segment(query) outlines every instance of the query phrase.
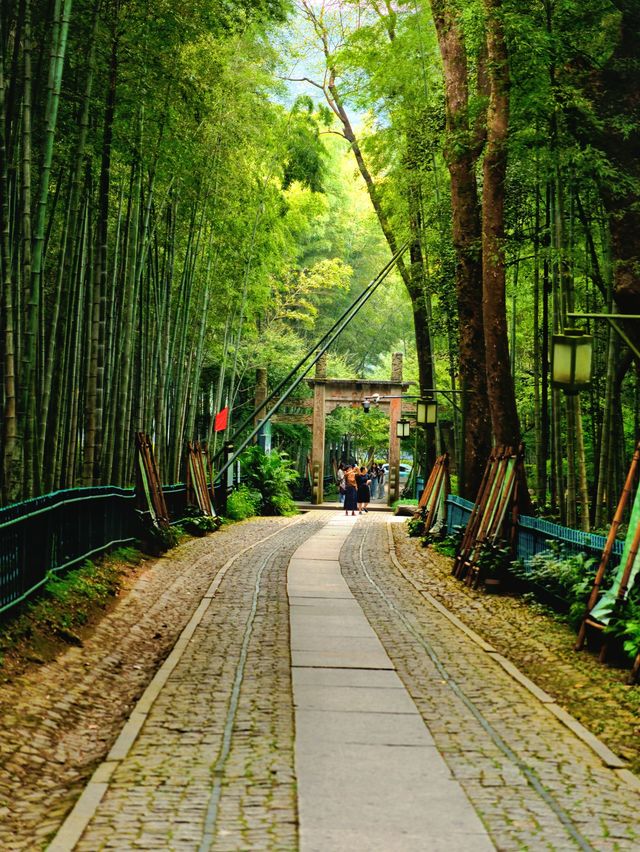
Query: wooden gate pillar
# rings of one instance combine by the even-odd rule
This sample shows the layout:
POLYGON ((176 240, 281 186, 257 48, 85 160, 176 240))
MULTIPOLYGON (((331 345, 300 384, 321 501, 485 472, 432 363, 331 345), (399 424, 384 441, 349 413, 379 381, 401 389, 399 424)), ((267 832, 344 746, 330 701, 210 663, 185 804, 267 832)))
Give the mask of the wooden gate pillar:
POLYGON ((325 416, 326 376, 326 355, 317 362, 314 380, 314 388, 312 428, 311 472, 312 476, 312 493, 311 502, 316 505, 321 504, 323 499, 324 458, 325 444, 325 416))
MULTIPOLYGON (((401 419, 402 403, 402 398, 391 398, 389 409, 389 471, 387 492, 388 496, 387 501, 388 505, 399 499, 399 474, 400 452, 400 440, 397 436, 397 422, 401 419)), ((392 353, 392 360, 391 381, 401 384, 403 377, 403 358, 402 353, 392 353)))

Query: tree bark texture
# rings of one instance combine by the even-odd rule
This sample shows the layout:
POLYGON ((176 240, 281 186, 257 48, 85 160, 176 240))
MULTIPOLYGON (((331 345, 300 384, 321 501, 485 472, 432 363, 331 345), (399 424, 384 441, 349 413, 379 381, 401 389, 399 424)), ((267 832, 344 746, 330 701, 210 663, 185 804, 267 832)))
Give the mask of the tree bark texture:
POLYGON ((520 443, 520 428, 513 381, 510 371, 506 303, 506 275, 504 249, 505 226, 504 221, 505 187, 509 117, 509 72, 507 51, 500 19, 501 7, 499 0, 485 0, 487 15, 487 49, 489 65, 490 97, 487 118, 487 145, 483 165, 482 240, 483 288, 483 316, 487 374, 487 387, 490 406, 493 436, 496 444, 517 447, 520 443))
POLYGON ((482 315, 482 259, 480 218, 475 170, 476 155, 469 126, 467 58, 462 33, 453 8, 444 0, 432 0, 431 6, 443 64, 446 103, 447 133, 445 156, 450 175, 451 189, 453 241, 457 256, 456 283, 459 329, 459 354, 460 380, 464 418, 464 468, 459 473, 459 493, 469 499, 475 499, 491 447, 490 413, 488 408, 485 348, 482 315))

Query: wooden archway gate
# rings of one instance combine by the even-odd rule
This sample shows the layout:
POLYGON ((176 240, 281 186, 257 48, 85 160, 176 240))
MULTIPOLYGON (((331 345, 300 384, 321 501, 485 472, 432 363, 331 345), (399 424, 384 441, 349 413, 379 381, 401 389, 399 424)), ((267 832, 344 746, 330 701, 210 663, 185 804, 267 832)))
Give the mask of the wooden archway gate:
POLYGON ((319 504, 323 502, 323 482, 325 451, 325 417, 339 406, 365 402, 365 398, 372 397, 377 394, 380 398, 378 406, 389 413, 389 454, 388 505, 399 499, 399 478, 400 442, 397 436, 396 424, 402 415, 402 394, 406 393, 411 383, 402 381, 402 353, 395 353, 392 357, 392 372, 390 381, 378 380, 331 379, 326 376, 326 358, 318 361, 314 378, 306 380, 313 392, 312 441, 311 461, 312 479, 312 504, 319 504))

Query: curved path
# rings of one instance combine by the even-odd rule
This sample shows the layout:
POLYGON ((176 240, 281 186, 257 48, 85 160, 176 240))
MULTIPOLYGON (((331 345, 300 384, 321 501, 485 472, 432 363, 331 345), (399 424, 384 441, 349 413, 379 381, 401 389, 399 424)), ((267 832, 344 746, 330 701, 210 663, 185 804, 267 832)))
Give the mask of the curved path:
POLYGON ((460 849, 637 849, 638 795, 531 692, 525 689, 403 576, 389 548, 388 517, 380 514, 346 519, 342 513, 312 512, 243 550, 220 569, 175 647, 131 715, 123 731, 51 845, 50 850, 149 849, 455 850, 460 849))

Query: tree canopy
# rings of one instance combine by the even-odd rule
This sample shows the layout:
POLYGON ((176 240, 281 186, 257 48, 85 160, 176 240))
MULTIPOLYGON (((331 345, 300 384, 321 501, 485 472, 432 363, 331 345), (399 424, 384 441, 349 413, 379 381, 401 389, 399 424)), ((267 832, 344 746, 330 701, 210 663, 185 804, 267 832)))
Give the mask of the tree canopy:
MULTIPOLYGON (((8 0, 0 18, 0 194, 2 498, 7 503, 66 486, 129 483, 133 475, 132 432, 150 432, 166 482, 180 479, 184 440, 214 440, 213 417, 228 403, 231 429, 252 410, 256 367, 265 367, 273 388, 404 242, 410 245, 396 272, 346 328, 329 356, 332 375, 388 378, 391 351, 404 351, 408 377, 421 389, 461 390, 459 406, 441 399, 441 416, 451 423, 461 493, 473 499, 491 443, 527 443, 528 486, 540 510, 551 511, 570 524, 602 526, 614 504, 639 430, 637 367, 640 323, 627 320, 620 335, 603 321, 585 322, 596 340, 592 389, 567 399, 550 385, 550 342, 575 312, 640 314, 640 60, 637 53, 640 15, 632 0, 538 0, 524 8, 513 0, 437 0, 392 4, 385 0, 174 2, 123 0, 8 0)), ((305 453, 302 431, 280 428, 280 441, 297 458, 305 453)), ((431 459, 445 436, 431 429, 426 448, 431 459)))

